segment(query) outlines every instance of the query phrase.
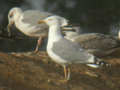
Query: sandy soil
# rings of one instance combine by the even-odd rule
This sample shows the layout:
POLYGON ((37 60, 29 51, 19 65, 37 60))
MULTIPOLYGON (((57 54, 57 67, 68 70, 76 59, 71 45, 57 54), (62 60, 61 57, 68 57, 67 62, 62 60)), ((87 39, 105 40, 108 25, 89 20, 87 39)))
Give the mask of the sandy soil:
MULTIPOLYGON (((66 83, 59 81, 61 80, 65 79, 64 78, 63 68, 57 64, 55 63, 50 59, 45 51, 40 51, 36 54, 33 52, 21 52, 23 53, 17 52, 12 52, 6 53, 8 52, 4 52, 3 53, 4 49, 1 49, 0 56, 0 90, 120 90, 120 53, 119 51, 111 55, 104 58, 102 59, 105 61, 111 64, 111 67, 106 67, 108 68, 103 67, 98 69, 91 68, 85 65, 77 64, 79 65, 72 65, 71 68, 71 80, 66 83)), ((19 48, 23 47, 20 45, 19 45, 19 48)), ((3 45, 1 47, 5 48, 3 45)), ((34 47, 32 46, 31 46, 32 48, 34 47)), ((18 48, 18 47, 16 48, 17 50, 18 48)))

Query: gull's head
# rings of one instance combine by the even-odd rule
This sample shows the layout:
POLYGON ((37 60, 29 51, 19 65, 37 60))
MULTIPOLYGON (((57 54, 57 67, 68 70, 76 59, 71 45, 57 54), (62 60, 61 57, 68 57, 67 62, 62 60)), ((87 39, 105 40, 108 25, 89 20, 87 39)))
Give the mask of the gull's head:
POLYGON ((14 24, 15 20, 15 17, 19 15, 22 10, 20 8, 16 7, 14 8, 13 8, 9 11, 8 16, 9 24, 14 24))
POLYGON ((50 17, 43 19, 45 20, 41 20, 37 23, 41 24, 42 23, 46 23, 48 26, 59 25, 62 27, 69 25, 68 24, 68 20, 62 17, 58 16, 50 16, 50 17))
POLYGON ((75 36, 79 35, 77 32, 73 31, 63 31, 66 37, 67 35, 68 37, 71 36, 75 36))
POLYGON ((75 37, 79 35, 77 32, 73 31, 63 31, 64 35, 65 38, 69 40, 71 40, 75 37))
POLYGON ((14 21, 20 18, 18 18, 22 11, 20 8, 16 7, 14 8, 13 8, 9 11, 8 16, 8 24, 7 29, 8 27, 9 37, 10 35, 10 27, 16 22, 14 21))

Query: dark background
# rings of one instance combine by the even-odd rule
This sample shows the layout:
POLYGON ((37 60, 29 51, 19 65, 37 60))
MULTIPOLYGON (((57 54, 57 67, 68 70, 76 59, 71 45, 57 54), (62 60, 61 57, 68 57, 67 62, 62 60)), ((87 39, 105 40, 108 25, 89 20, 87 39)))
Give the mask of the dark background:
POLYGON ((13 7, 18 6, 24 9, 38 9, 44 11, 52 12, 59 15, 63 16, 71 21, 71 22, 80 26, 82 30, 82 32, 90 32, 107 33, 113 33, 119 30, 120 12, 120 0, 0 0, 0 25, 2 32, 5 32, 6 29, 4 28, 6 27, 8 22, 7 21, 7 16, 9 9, 11 9, 13 7))

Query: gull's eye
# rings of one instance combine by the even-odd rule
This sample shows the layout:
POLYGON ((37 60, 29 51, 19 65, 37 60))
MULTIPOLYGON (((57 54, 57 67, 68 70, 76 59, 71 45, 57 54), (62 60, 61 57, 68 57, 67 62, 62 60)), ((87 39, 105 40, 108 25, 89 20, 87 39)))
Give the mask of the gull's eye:
POLYGON ((9 15, 10 18, 12 18, 12 15, 9 15))
POLYGON ((13 12, 9 14, 9 17, 12 18, 13 16, 13 12))

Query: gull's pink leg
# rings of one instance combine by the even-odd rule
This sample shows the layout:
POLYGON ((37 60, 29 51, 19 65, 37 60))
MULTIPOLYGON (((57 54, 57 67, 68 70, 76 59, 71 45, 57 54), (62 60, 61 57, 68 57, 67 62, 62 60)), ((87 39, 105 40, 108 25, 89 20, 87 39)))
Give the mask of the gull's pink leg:
POLYGON ((34 52, 37 53, 39 49, 40 46, 41 48, 43 37, 39 37, 37 43, 36 48, 34 52))

